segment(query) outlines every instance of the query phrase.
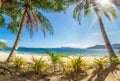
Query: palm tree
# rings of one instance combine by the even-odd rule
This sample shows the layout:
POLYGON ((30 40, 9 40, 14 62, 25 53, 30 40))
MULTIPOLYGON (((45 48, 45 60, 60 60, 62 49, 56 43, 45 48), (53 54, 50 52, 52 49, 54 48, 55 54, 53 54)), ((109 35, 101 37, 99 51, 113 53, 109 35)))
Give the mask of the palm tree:
MULTIPOLYGON (((16 19, 21 19, 21 22, 20 23, 16 22, 16 23, 14 22, 10 24, 9 23, 9 28, 10 28, 17 24, 20 27, 18 32, 17 37, 12 50, 7 60, 7 62, 11 61, 12 57, 15 56, 16 52, 17 48, 18 50, 18 46, 22 33, 23 27, 25 27, 29 30, 31 38, 33 36, 34 32, 34 30, 39 30, 39 29, 41 26, 45 37, 46 35, 46 31, 49 31, 51 35, 52 33, 53 35, 53 29, 51 24, 47 18, 39 11, 43 10, 49 12, 49 11, 52 12, 58 12, 64 10, 65 10, 66 6, 64 6, 65 1, 63 1, 65 0, 61 1, 51 0, 53 1, 45 0, 21 0, 21 2, 17 2, 20 4, 19 9, 22 11, 20 11, 22 14, 22 19, 21 16, 18 18, 16 19), (25 13, 22 13, 23 12, 25 13)), ((16 20, 15 18, 14 20, 16 20)))
POLYGON ((73 17, 78 20, 81 25, 80 18, 81 14, 82 16, 82 12, 84 12, 84 16, 89 16, 92 9, 93 9, 97 17, 100 27, 104 41, 108 51, 109 56, 110 60, 112 57, 118 58, 117 57, 113 50, 110 42, 108 38, 105 30, 104 27, 101 16, 104 15, 110 20, 112 15, 112 18, 116 18, 117 16, 116 11, 115 13, 115 9, 111 1, 110 3, 110 0, 79 0, 79 3, 74 10, 73 17))

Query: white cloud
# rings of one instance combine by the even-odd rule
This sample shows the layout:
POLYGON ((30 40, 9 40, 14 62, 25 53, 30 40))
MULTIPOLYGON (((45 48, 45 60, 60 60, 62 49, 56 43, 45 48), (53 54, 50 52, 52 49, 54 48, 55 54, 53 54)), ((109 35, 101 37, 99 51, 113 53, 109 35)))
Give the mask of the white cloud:
POLYGON ((59 46, 60 47, 68 47, 81 48, 88 48, 88 47, 96 45, 96 42, 93 42, 89 41, 91 42, 87 42, 75 43, 70 43, 59 46))
POLYGON ((3 43, 7 42, 8 42, 8 41, 4 39, 0 39, 0 42, 5 42, 3 43))

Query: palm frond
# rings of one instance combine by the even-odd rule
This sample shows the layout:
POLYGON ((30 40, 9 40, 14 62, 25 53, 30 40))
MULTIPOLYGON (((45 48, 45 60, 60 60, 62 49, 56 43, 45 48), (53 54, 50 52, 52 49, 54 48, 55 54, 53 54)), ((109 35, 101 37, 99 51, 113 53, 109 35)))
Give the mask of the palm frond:
POLYGON ((22 17, 22 10, 20 9, 21 10, 15 9, 10 9, 3 12, 7 13, 5 14, 11 18, 11 20, 14 20, 21 19, 17 17, 22 17))
POLYGON ((46 30, 48 32, 51 34, 53 34, 53 28, 49 20, 40 12, 38 12, 37 16, 39 19, 40 20, 43 31, 45 37, 46 33, 45 34, 46 30))
POLYGON ((101 10, 108 19, 110 20, 111 17, 114 18, 118 17, 117 16, 117 14, 114 7, 113 6, 109 6, 109 7, 101 10))
POLYGON ((77 19, 80 25, 81 25, 81 18, 80 20, 82 13, 83 7, 84 7, 82 3, 80 3, 74 10, 73 14, 73 18, 77 19))
POLYGON ((107 17, 110 21, 111 19, 110 15, 108 11, 109 10, 103 10, 103 16, 104 14, 106 18, 107 17))
POLYGON ((82 10, 84 6, 83 3, 79 3, 74 10, 73 14, 73 18, 77 19, 79 14, 82 10))
POLYGON ((53 1, 49 0, 42 0, 44 1, 39 0, 35 0, 32 4, 37 8, 47 12, 57 12, 64 11, 66 8, 66 1, 62 0, 51 0, 53 1))
POLYGON ((36 13, 37 15, 36 11, 32 10, 31 12, 33 15, 33 17, 35 21, 35 25, 37 30, 39 30, 40 23, 39 18, 38 20, 36 13))
POLYGON ((30 27, 29 30, 31 38, 32 37, 34 33, 34 21, 32 20, 35 20, 31 17, 33 17, 33 14, 31 14, 31 10, 29 8, 26 10, 27 16, 26 15, 27 19, 26 21, 28 22, 26 24, 30 25, 27 27, 30 27))
POLYGON ((109 13, 105 11, 103 11, 103 14, 110 20, 111 20, 110 17, 109 13))
POLYGON ((116 18, 117 16, 117 14, 114 8, 110 8, 110 11, 112 18, 116 18))
POLYGON ((2 14, 0 14, 0 27, 4 27, 6 25, 5 20, 2 14))
POLYGON ((12 22, 8 24, 7 29, 8 29, 13 33, 17 33, 18 31, 19 25, 19 21, 13 20, 12 22))
POLYGON ((86 0, 86 3, 84 9, 85 10, 84 14, 85 16, 89 16, 91 12, 90 6, 90 2, 87 1, 89 0, 86 0))
POLYGON ((13 9, 21 5, 15 0, 2 0, 1 3, 1 8, 6 9, 13 9))

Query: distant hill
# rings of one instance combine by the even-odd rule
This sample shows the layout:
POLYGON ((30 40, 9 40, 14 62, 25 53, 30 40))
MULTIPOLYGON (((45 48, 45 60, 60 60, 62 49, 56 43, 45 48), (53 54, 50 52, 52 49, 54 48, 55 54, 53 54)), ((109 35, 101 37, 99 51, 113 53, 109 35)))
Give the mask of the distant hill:
POLYGON ((120 44, 114 44, 111 46, 115 49, 120 49, 120 44))
POLYGON ((18 47, 21 48, 27 48, 29 47, 23 46, 18 47))
MULTIPOLYGON (((88 47, 87 49, 106 49, 106 46, 104 45, 96 45, 92 47, 88 47)), ((120 44, 112 44, 113 49, 120 49, 120 44)))
POLYGON ((7 45, 5 43, 1 42, 0 43, 0 48, 7 48, 7 45))

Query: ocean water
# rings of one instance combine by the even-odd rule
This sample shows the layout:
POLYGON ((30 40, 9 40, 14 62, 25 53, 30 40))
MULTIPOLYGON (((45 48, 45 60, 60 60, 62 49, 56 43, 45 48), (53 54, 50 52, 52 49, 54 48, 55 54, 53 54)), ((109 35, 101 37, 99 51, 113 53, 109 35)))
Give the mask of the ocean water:
MULTIPOLYGON (((108 53, 107 54, 107 49, 86 49, 72 48, 20 48, 16 51, 19 53, 26 54, 45 54, 46 52, 47 51, 48 51, 59 54, 70 54, 68 55, 74 54, 79 55, 77 54, 82 54, 86 56, 98 56, 107 55, 108 53)), ((5 49, 0 49, 0 52, 10 52, 12 48, 7 48, 5 49)), ((114 49, 114 52, 117 54, 119 50, 118 49, 114 49)))

